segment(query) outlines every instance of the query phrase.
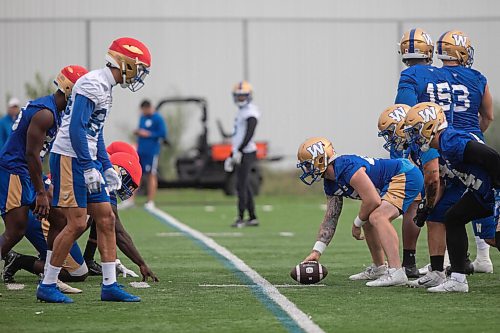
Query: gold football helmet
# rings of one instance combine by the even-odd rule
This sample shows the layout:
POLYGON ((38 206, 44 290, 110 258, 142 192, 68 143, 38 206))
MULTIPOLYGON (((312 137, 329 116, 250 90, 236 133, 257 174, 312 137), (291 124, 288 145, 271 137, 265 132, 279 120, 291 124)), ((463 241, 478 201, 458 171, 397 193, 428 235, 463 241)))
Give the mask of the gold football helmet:
POLYGON ((471 44, 470 39, 464 32, 457 30, 453 30, 444 33, 439 39, 436 44, 437 49, 436 52, 438 58, 442 60, 454 60, 459 62, 461 66, 471 67, 473 63, 474 53, 474 49, 471 44))
POLYGON ((322 177, 327 168, 329 163, 336 157, 336 154, 332 143, 327 139, 323 137, 315 137, 305 140, 299 147, 297 155, 298 160, 297 167, 301 169, 303 173, 300 177, 301 181, 308 185, 311 185, 321 177, 322 177))
POLYGON ((252 101, 253 95, 253 88, 251 84, 247 81, 241 81, 234 85, 232 92, 233 96, 233 100, 237 106, 242 107, 248 104, 252 101))
POLYGON ((76 65, 71 65, 63 68, 57 76, 54 83, 61 92, 64 93, 66 101, 71 96, 72 90, 74 85, 79 78, 83 76, 88 72, 86 68, 76 65))
POLYGON ((384 138, 386 142, 383 146, 387 151, 391 151, 392 148, 398 151, 404 150, 406 142, 406 136, 405 138, 404 128, 406 115, 410 108, 407 104, 395 104, 385 109, 379 117, 378 126, 379 131, 378 136, 384 138))
POLYGON ((402 56, 402 62, 408 65, 408 59, 426 59, 428 63, 432 63, 434 47, 431 37, 425 31, 420 28, 414 28, 404 33, 400 41, 399 45, 399 49, 398 53, 402 56))
POLYGON ((430 144, 437 132, 447 127, 448 125, 444 111, 440 105, 430 102, 424 102, 415 105, 407 112, 404 131, 407 138, 408 143, 414 143, 424 152, 428 150, 430 146, 430 144))

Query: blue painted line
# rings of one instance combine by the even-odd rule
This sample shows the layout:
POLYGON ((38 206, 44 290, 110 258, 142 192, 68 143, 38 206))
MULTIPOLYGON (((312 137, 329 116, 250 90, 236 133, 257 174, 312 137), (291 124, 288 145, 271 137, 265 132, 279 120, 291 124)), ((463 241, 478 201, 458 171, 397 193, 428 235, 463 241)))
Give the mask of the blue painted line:
POLYGON ((288 332, 295 333, 303 333, 304 331, 286 312, 269 297, 260 285, 256 285, 245 273, 240 270, 229 260, 218 253, 196 238, 175 226, 167 219, 157 215, 152 212, 148 212, 151 214, 164 224, 180 232, 185 236, 193 241, 208 254, 215 258, 238 277, 238 278, 243 284, 247 285, 255 296, 278 320, 287 330, 288 332))

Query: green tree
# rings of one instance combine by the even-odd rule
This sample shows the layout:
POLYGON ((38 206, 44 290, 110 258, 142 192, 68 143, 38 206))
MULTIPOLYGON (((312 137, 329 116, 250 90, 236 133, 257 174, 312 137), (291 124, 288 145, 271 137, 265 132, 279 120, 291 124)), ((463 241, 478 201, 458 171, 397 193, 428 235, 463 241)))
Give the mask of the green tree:
POLYGON ((33 82, 25 82, 25 90, 26 96, 31 100, 44 96, 48 95, 54 92, 55 88, 54 88, 52 80, 46 80, 38 71, 35 75, 35 78, 33 82))

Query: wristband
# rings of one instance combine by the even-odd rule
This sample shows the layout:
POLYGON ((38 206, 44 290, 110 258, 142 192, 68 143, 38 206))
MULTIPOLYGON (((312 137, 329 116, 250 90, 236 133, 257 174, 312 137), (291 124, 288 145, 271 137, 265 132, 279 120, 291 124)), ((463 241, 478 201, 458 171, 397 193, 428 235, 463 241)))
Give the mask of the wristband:
POLYGON ((368 221, 364 221, 359 218, 359 216, 356 216, 355 220, 354 221, 354 225, 359 228, 360 227, 361 227, 368 221))
POLYGON ((321 254, 323 253, 326 248, 327 245, 323 242, 319 241, 316 241, 315 246, 314 244, 313 250, 319 252, 321 254))

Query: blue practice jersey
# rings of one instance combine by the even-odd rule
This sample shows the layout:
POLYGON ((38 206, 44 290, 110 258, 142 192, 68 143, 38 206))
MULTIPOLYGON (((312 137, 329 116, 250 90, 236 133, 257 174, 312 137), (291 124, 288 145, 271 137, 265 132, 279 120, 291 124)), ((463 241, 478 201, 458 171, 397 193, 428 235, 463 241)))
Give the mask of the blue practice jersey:
POLYGON ((368 157, 364 157, 356 155, 342 155, 337 157, 333 163, 335 176, 335 180, 324 179, 324 191, 327 196, 340 196, 349 197, 355 199, 360 199, 360 197, 350 184, 350 180, 356 171, 363 167, 366 169, 366 173, 371 180, 378 191, 383 191, 384 187, 389 183, 394 176, 402 172, 405 164, 403 159, 377 159, 368 157))
POLYGON ((422 102, 434 102, 442 106, 445 111, 449 110, 451 106, 451 90, 447 81, 447 76, 440 69, 430 65, 418 64, 407 68, 401 72, 401 74, 398 86, 398 92, 395 101, 396 104, 406 104, 411 107, 422 102), (439 96, 443 96, 443 92, 448 94, 448 98, 438 98, 439 96))
POLYGON ((51 111, 54 117, 54 122, 51 128, 47 131, 45 140, 40 155, 42 159, 50 149, 53 141, 57 133, 58 128, 61 122, 61 116, 57 109, 54 95, 49 95, 29 102, 21 111, 12 128, 12 132, 8 138, 0 153, 0 167, 11 173, 24 176, 28 176, 29 172, 25 156, 26 154, 27 133, 32 117, 39 111, 45 109, 51 111))
POLYGON ((139 128, 147 130, 152 134, 147 138, 141 137, 138 138, 138 154, 157 155, 160 150, 160 145, 163 139, 167 138, 167 127, 163 119, 160 114, 156 113, 152 115, 142 115, 139 124, 139 128))
POLYGON ((472 140, 476 141, 481 142, 480 138, 477 135, 459 130, 457 130, 452 127, 448 127, 440 133, 439 140, 439 153, 444 159, 450 163, 454 164, 463 163, 463 156, 467 143, 472 140))
POLYGON ((480 134, 479 119, 478 114, 481 104, 487 82, 486 78, 479 72, 473 69, 461 66, 444 66, 440 70, 447 75, 447 79, 450 84, 453 96, 453 112, 447 113, 447 120, 454 128, 473 133, 480 134))

